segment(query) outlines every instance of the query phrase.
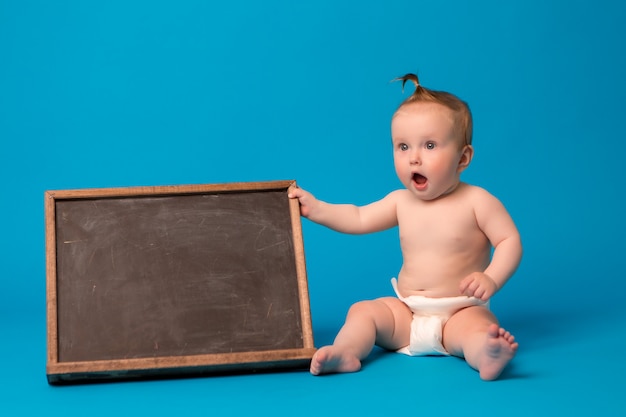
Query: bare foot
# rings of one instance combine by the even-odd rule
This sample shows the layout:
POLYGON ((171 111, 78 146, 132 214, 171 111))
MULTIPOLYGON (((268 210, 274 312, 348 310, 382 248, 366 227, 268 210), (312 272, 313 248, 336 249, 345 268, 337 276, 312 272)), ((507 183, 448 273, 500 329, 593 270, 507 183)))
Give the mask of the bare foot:
POLYGON ((494 380, 499 376, 505 367, 515 355, 518 348, 518 344, 510 333, 504 329, 497 326, 496 324, 492 324, 488 330, 487 337, 481 359, 479 363, 479 367, 480 377, 484 380, 494 380))
POLYGON ((339 347, 332 345, 320 348, 314 355, 311 362, 310 371, 312 375, 318 375, 330 373, 355 372, 360 370, 361 364, 360 360, 353 354, 339 347))

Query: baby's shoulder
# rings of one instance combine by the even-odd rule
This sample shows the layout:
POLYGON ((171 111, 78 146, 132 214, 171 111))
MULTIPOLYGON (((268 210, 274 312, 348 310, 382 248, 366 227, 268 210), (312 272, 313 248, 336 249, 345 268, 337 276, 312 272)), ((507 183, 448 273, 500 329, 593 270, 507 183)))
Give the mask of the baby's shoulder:
POLYGON ((466 183, 461 183, 458 189, 460 192, 459 194, 467 198, 488 198, 493 197, 492 194, 482 187, 466 183))
POLYGON ((412 195, 410 191, 406 189, 398 189, 388 193, 385 198, 393 201, 397 203, 399 203, 403 201, 405 201, 412 198, 412 195))
POLYGON ((501 205, 500 201, 492 194, 484 188, 478 186, 465 183, 462 183, 459 191, 459 196, 468 206, 472 206, 475 210, 478 207, 486 207, 496 205, 501 205))

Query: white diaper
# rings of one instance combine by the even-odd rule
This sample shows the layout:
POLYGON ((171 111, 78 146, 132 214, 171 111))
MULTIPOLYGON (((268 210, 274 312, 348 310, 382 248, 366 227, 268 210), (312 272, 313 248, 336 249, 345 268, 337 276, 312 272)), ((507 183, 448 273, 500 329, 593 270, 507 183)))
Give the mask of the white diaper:
POLYGON ((455 313, 462 309, 467 307, 480 305, 488 307, 488 303, 477 298, 464 296, 433 298, 421 296, 416 296, 402 297, 399 293, 397 287, 397 280, 393 277, 391 282, 398 298, 402 301, 410 308, 413 313, 413 319, 411 324, 410 341, 409 345, 398 350, 397 352, 412 356, 435 355, 449 355, 442 343, 442 338, 443 328, 448 319, 455 313))

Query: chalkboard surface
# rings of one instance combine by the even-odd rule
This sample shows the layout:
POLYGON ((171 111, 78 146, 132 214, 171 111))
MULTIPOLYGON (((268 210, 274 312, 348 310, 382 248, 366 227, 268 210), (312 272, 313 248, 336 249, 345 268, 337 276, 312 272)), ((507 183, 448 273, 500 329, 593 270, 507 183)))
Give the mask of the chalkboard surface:
POLYGON ((217 185, 63 191, 46 192, 48 283, 48 380, 52 383, 102 377, 113 378, 149 376, 160 373, 176 376, 178 370, 188 373, 225 369, 306 366, 314 352, 298 209, 287 196, 287 189, 296 185, 292 180, 262 183, 241 183, 217 185))

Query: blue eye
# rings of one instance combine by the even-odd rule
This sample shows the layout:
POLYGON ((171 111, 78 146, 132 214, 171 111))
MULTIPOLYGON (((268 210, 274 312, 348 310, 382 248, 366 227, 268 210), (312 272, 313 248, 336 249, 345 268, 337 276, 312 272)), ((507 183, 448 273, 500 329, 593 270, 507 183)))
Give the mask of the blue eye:
POLYGON ((426 149, 427 149, 431 150, 435 148, 436 146, 437 145, 433 142, 429 142, 425 144, 426 149))
POLYGON ((399 145, 399 149, 402 151, 404 151, 408 150, 408 145, 407 145, 403 143, 399 145))

